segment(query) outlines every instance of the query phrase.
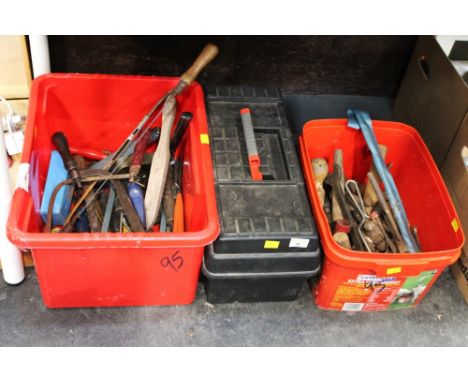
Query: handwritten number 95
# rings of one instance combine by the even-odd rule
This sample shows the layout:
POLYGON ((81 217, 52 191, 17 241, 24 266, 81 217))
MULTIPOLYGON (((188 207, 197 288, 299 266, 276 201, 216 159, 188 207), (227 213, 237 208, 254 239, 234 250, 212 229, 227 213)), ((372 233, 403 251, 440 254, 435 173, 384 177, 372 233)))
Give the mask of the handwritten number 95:
POLYGON ((373 292, 376 291, 379 293, 383 291, 386 287, 386 285, 380 281, 378 282, 374 282, 370 281, 372 282, 364 282, 364 288, 368 289, 370 288, 373 292), (380 289, 377 289, 378 288, 380 289))
POLYGON ((171 267, 174 271, 178 272, 182 267, 184 263, 184 262, 183 258, 179 255, 179 251, 178 251, 173 254, 173 255, 162 258, 160 263, 162 267, 166 268, 167 267, 171 267))

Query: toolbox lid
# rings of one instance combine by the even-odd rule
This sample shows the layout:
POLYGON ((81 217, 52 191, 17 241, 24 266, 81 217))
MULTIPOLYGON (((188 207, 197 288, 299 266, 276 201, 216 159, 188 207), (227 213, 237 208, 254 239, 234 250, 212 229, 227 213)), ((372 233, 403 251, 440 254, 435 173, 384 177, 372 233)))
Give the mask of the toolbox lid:
POLYGON ((217 198, 221 229, 221 233, 214 245, 217 252, 251 253, 272 252, 292 252, 315 251, 318 247, 318 236, 303 185, 294 183, 272 183, 253 182, 249 183, 226 184, 222 183, 217 184, 217 198))
POLYGON ((305 191, 305 187, 294 144, 279 90, 268 88, 244 87, 210 87, 206 94, 206 104, 213 160, 218 212, 221 228, 221 233, 214 245, 214 252, 219 253, 260 253, 315 252, 318 248, 318 234, 305 191), (246 141, 241 119, 240 110, 246 108, 250 109, 256 146, 261 163, 259 169, 263 175, 263 181, 252 180, 246 141))

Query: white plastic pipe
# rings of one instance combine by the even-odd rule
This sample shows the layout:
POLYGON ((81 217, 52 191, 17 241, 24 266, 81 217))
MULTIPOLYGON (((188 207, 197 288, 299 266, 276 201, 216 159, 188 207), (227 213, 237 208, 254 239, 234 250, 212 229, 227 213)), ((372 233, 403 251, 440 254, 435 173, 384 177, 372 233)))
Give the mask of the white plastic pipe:
POLYGON ((12 192, 10 182, 7 154, 4 140, 3 125, 0 117, 0 200, 0 261, 2 265, 3 275, 5 282, 11 285, 15 285, 21 283, 24 279, 25 275, 22 256, 20 251, 9 241, 6 235, 6 225, 11 204, 12 192))
POLYGON ((29 42, 31 55, 31 59, 33 70, 33 77, 36 78, 40 75, 50 73, 50 62, 49 49, 48 44, 47 35, 29 35, 29 42))

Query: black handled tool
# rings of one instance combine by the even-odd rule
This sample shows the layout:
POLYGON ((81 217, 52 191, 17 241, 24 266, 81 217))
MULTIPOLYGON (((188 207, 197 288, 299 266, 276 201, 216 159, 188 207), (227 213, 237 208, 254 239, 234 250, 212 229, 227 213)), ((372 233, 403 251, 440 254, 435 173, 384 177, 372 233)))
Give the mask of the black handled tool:
POLYGON ((174 154, 182 139, 188 126, 189 126, 191 119, 192 121, 193 114, 190 112, 183 112, 180 117, 175 129, 174 132, 173 136, 170 142, 170 148, 171 156, 174 157, 174 154))
POLYGON ((65 167, 69 173, 71 177, 75 182, 78 188, 82 188, 81 177, 79 169, 77 164, 70 152, 68 142, 63 132, 55 132, 52 137, 52 141, 56 147, 62 158, 65 167))
POLYGON ((160 128, 152 128, 142 133, 143 137, 136 143, 129 171, 130 177, 130 182, 134 182, 140 171, 141 166, 144 158, 145 151, 149 145, 158 141, 160 136, 160 128))

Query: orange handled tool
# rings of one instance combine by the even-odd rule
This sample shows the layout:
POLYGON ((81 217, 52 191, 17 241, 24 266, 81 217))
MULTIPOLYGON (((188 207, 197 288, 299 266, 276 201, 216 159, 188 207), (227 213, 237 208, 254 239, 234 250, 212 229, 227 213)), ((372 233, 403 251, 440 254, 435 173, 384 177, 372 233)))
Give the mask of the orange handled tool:
POLYGON ((173 232, 184 232, 184 209, 182 193, 180 192, 179 191, 176 197, 174 213, 173 232))
POLYGON ((181 183, 182 167, 183 163, 181 160, 177 160, 174 165, 174 182, 177 193, 175 203, 173 218, 173 232, 185 232, 184 221, 184 209, 183 198, 181 190, 181 183))

